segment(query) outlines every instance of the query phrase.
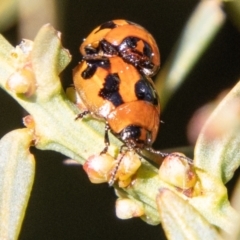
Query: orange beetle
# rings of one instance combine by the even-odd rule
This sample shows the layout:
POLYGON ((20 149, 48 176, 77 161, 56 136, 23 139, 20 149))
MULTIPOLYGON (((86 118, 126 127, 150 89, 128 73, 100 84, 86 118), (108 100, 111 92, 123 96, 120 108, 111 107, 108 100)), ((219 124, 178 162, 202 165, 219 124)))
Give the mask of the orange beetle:
POLYGON ((124 59, 124 61, 131 64, 137 68, 143 74, 151 77, 151 76, 155 75, 159 68, 160 64, 160 54, 156 43, 152 35, 145 29, 139 25, 129 21, 123 20, 113 20, 102 24, 93 30, 89 35, 84 41, 80 47, 80 51, 84 57, 84 59, 92 59, 104 56, 104 57, 108 57, 119 56, 124 59))
MULTIPOLYGON (((86 110, 79 114, 78 118, 82 118, 86 114, 91 114, 100 119, 104 119, 106 123, 105 132, 105 149, 100 153, 106 153, 109 145, 108 131, 111 130, 112 133, 124 142, 123 147, 127 147, 128 150, 133 149, 138 152, 142 149, 146 149, 163 157, 171 155, 186 159, 191 164, 192 160, 174 153, 170 154, 155 150, 151 147, 156 138, 158 132, 160 121, 160 106, 158 96, 155 90, 154 84, 150 77, 155 74, 159 67, 160 63, 160 56, 158 48, 152 35, 139 25, 125 20, 114 20, 105 23, 94 29, 81 45, 80 50, 83 56, 83 61, 73 70, 73 78, 75 87, 86 110)), ((111 186, 114 182, 117 171, 124 154, 122 154, 117 165, 112 173, 109 183, 111 186)))
MULTIPOLYGON (((119 57, 112 57, 110 58, 92 59, 83 61, 74 69, 73 76, 76 89, 88 111, 80 114, 80 118, 87 113, 91 113, 97 117, 106 120, 107 126, 106 130, 107 132, 109 127, 113 134, 120 138, 128 148, 142 148, 151 146, 157 135, 160 121, 160 107, 157 94, 154 88, 154 85, 151 79, 138 72, 134 66, 123 61, 123 59, 119 57)), ((104 151, 105 153, 107 151, 108 141, 108 137, 105 141, 107 145, 104 151)))

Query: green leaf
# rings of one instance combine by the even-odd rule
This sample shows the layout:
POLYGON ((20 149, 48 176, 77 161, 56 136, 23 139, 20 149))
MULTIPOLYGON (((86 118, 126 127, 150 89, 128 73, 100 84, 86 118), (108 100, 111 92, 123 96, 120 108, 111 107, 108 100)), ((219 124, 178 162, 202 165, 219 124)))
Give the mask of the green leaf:
POLYGON ((162 224, 168 239, 187 240, 199 240, 206 239, 217 240, 222 239, 219 234, 214 227, 210 225, 208 221, 195 209, 188 203, 188 201, 183 199, 173 192, 167 189, 160 189, 160 191, 157 198, 157 202, 158 208, 160 215, 162 224))
MULTIPOLYGON (((71 58, 68 51, 62 47, 59 32, 49 25, 46 25, 41 28, 36 37, 33 46, 32 53, 30 53, 31 58, 26 60, 25 52, 17 51, 17 57, 13 54, 15 50, 2 36, 0 39, 0 86, 16 100, 32 117, 35 125, 34 128, 36 147, 40 149, 46 149, 58 151, 69 157, 78 161, 83 164, 88 157, 94 154, 102 151, 105 145, 103 140, 104 128, 103 122, 99 122, 91 119, 75 120, 79 110, 66 96, 62 88, 60 79, 58 75, 66 66, 70 62, 71 58), (23 66, 25 59, 27 64, 32 63, 37 87, 35 93, 30 97, 23 94, 18 94, 10 90, 6 87, 10 76, 19 68, 15 63, 20 61, 23 66)), ((122 144, 115 138, 111 137, 111 144, 110 151, 114 156, 118 151, 118 146, 122 144)))
POLYGON ((32 142, 32 134, 30 130, 26 129, 21 129, 10 132, 1 139, 0 144, 0 214, 0 239, 17 239, 22 224, 33 183, 35 171, 35 161, 33 155, 30 153, 29 148, 32 142))
MULTIPOLYGON (((240 216, 240 178, 238 175, 238 179, 236 184, 235 185, 234 190, 231 197, 231 203, 234 208, 238 213, 240 216)), ((235 228, 231 234, 231 240, 236 240, 240 239, 240 225, 239 223, 235 225, 235 228)), ((225 239, 230 239, 229 236, 225 236, 224 240, 225 239)))
POLYGON ((215 177, 220 180, 224 183, 228 182, 232 177, 235 170, 239 167, 240 163, 240 153, 239 151, 240 137, 240 83, 239 81, 236 85, 221 102, 214 111, 209 118, 202 129, 196 144, 195 151, 195 164, 197 168, 201 169, 215 177))
POLYGON ((202 54, 210 44, 212 40, 220 28, 223 24, 225 20, 225 15, 222 9, 222 5, 221 1, 200 1, 198 5, 188 21, 173 52, 170 56, 170 58, 161 70, 156 79, 156 87, 161 98, 161 105, 162 109, 164 108, 170 98, 184 81, 186 77, 202 54))
POLYGON ((32 54, 32 60, 33 68, 36 78, 38 88, 36 94, 38 98, 44 98, 37 101, 46 101, 51 100, 52 94, 60 93, 62 90, 61 83, 58 76, 61 71, 68 65, 71 60, 71 56, 67 49, 63 49, 61 42, 61 36, 60 32, 56 31, 49 23, 41 28, 36 37, 34 43, 32 54))
POLYGON ((230 205, 228 199, 227 190, 224 185, 227 182, 231 179, 235 170, 240 166, 240 154, 239 150, 240 138, 240 81, 236 85, 222 101, 213 112, 205 124, 199 136, 195 149, 195 153, 194 162, 201 186, 201 190, 202 194, 190 200, 190 201, 209 221, 231 233, 234 228, 236 222, 240 221, 240 217, 230 205))
MULTIPOLYGON (((11 52, 13 49, 9 42, 7 42, 5 38, 1 35, 0 36, 0 64, 1 62, 0 71, 0 79, 2 79, 3 80, 8 78, 14 70, 12 57, 11 56, 11 52)), ((5 83, 6 82, 4 82, 0 80, 0 86, 5 83)))

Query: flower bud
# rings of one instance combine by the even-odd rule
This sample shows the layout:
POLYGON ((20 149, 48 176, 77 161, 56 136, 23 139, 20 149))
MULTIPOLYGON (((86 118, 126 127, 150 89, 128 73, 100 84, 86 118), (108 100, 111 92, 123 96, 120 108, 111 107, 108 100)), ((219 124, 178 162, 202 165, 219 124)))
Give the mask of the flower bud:
POLYGON ((143 205, 142 203, 135 200, 130 199, 126 198, 120 199, 122 198, 118 199, 117 198, 116 205, 116 214, 118 218, 123 219, 127 219, 135 217, 139 217, 145 214, 143 205))
POLYGON ((183 154, 179 153, 173 153, 171 154, 165 158, 159 170, 159 177, 164 181, 172 185, 182 189, 187 189, 191 188, 195 185, 197 178, 193 168, 193 166, 183 154))
POLYGON ((30 96, 34 94, 36 89, 36 85, 35 76, 31 68, 29 67, 25 67, 21 69, 20 69, 12 74, 9 78, 7 82, 7 88, 17 94, 24 94, 29 97, 30 96))
POLYGON ((23 68, 26 64, 27 62, 27 65, 31 65, 31 55, 33 47, 33 41, 25 39, 17 46, 11 51, 11 55, 15 68, 18 69, 23 68))
POLYGON ((28 115, 23 118, 23 123, 26 127, 30 129, 34 129, 35 127, 35 123, 33 117, 30 115, 28 115))
POLYGON ((108 182, 110 172, 113 166, 114 162, 114 158, 110 155, 106 153, 107 154, 94 155, 88 158, 86 162, 84 163, 83 168, 87 174, 89 178, 92 183, 99 183, 108 182))
POLYGON ((138 155, 134 152, 136 151, 127 151, 124 155, 120 154, 117 161, 122 157, 118 170, 116 174, 116 178, 119 179, 119 186, 121 187, 125 187, 129 185, 131 181, 131 176, 135 174, 138 169, 141 165, 141 162, 138 155))

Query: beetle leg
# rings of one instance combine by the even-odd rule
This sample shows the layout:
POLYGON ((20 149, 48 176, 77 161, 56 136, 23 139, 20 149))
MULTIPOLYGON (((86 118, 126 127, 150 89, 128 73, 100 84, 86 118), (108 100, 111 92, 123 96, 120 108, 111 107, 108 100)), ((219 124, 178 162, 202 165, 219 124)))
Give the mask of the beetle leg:
POLYGON ((193 159, 189 158, 185 156, 182 156, 178 154, 174 153, 170 153, 169 156, 173 156, 184 159, 189 163, 187 164, 193 165, 193 159))
POLYGON ((165 157, 171 154, 169 153, 165 153, 158 150, 156 150, 150 147, 146 147, 146 150, 152 153, 159 155, 164 158, 165 157))
POLYGON ((80 119, 81 119, 86 115, 90 114, 90 111, 86 110, 82 112, 83 113, 78 114, 76 118, 75 119, 75 120, 80 119))
POLYGON ((152 153, 159 155, 163 158, 164 158, 169 155, 169 153, 165 153, 158 150, 156 150, 151 147, 152 143, 152 136, 151 132, 148 132, 147 139, 147 143, 145 147, 146 150, 152 153))
POLYGON ((165 153, 158 150, 156 150, 150 147, 146 147, 145 149, 150 152, 155 154, 159 155, 164 158, 168 156, 173 156, 187 160, 187 161, 189 164, 193 164, 193 160, 185 156, 182 156, 178 154, 174 153, 165 153))
POLYGON ((107 152, 108 150, 108 148, 110 144, 108 132, 110 128, 109 124, 106 122, 105 127, 105 133, 104 138, 105 148, 102 150, 100 154, 103 154, 107 152))
POLYGON ((121 152, 122 154, 121 158, 118 160, 116 165, 112 171, 111 173, 110 180, 108 182, 109 186, 112 186, 114 183, 116 179, 116 175, 118 171, 120 165, 122 161, 122 160, 127 152, 128 150, 123 153, 122 152, 122 148, 126 145, 124 145, 121 147, 120 154, 121 152))
POLYGON ((125 144, 123 144, 120 148, 120 153, 122 154, 124 152, 124 148, 126 148, 126 151, 125 152, 131 149, 125 144))

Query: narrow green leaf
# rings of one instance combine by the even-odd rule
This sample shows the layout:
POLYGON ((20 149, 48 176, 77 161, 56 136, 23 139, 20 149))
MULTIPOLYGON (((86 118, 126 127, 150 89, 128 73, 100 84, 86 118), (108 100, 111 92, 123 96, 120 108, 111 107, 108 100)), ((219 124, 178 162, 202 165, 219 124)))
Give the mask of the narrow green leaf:
POLYGON ((190 201, 208 220, 210 222, 220 227, 229 233, 231 233, 235 227, 236 222, 240 221, 240 218, 236 211, 230 206, 228 199, 227 191, 224 184, 229 181, 240 164, 240 153, 239 151, 240 137, 240 82, 239 81, 234 88, 229 93, 220 103, 211 115, 205 124, 199 136, 195 149, 195 153, 194 162, 201 186, 201 195, 190 200, 190 201))
POLYGON ((59 73, 68 65, 71 60, 70 54, 68 50, 64 49, 61 43, 61 33, 55 30, 49 23, 41 28, 36 37, 34 43, 32 54, 32 59, 33 69, 35 74, 38 87, 36 93, 39 98, 44 98, 37 101, 43 101, 45 96, 47 97, 46 101, 48 101, 52 94, 59 93, 62 91, 61 82, 58 77, 59 73))
MULTIPOLYGON (((36 92, 30 97, 10 91, 6 86, 10 75, 17 71, 17 66, 14 65, 16 61, 16 57, 12 56, 14 50, 2 36, 0 39, 0 86, 9 94, 32 116, 35 126, 36 147, 40 149, 46 149, 58 151, 71 158, 83 163, 89 156, 102 151, 105 145, 103 140, 104 128, 103 122, 99 122, 91 119, 75 120, 79 110, 66 96, 62 88, 60 79, 58 75, 60 71, 64 69, 71 59, 67 50, 62 47, 60 36, 59 32, 49 25, 45 25, 40 30, 35 39, 30 60, 33 65, 33 69, 36 79, 36 92)), ((121 144, 117 139, 110 136, 111 143, 110 152, 115 156, 118 148, 121 144)), ((25 59, 24 52, 18 51, 17 59, 25 59)))
POLYGON ((221 1, 200 1, 194 12, 193 12, 184 29, 175 49, 167 63, 161 70, 159 74, 156 79, 156 85, 159 95, 161 98, 161 104, 162 108, 164 108, 168 100, 174 93, 185 79, 186 75, 190 72, 197 60, 198 60, 220 28, 223 24, 225 19, 225 15, 222 9, 221 1))
MULTIPOLYGON (((238 179, 236 184, 235 185, 233 193, 231 197, 231 203, 234 208, 238 213, 240 216, 240 178, 238 175, 238 179)), ((234 240, 239 240, 240 238, 240 222, 236 222, 235 227, 236 228, 232 231, 231 236, 227 235, 226 233, 222 232, 222 234, 224 237, 224 239, 229 240, 229 239, 234 240)))
POLYGON ((195 197, 189 199, 189 203, 197 209, 197 211, 203 215, 208 222, 220 228, 226 232, 231 234, 235 228, 236 222, 240 222, 240 217, 237 213, 231 206, 229 202, 228 197, 227 190, 223 183, 210 174, 200 170, 196 169, 197 174, 199 179, 199 183, 194 187, 197 193, 195 197))
POLYGON ((27 129, 21 129, 10 132, 1 139, 0 144, 0 214, 0 239, 7 239, 12 240, 17 239, 22 224, 33 183, 35 171, 35 161, 33 156, 29 150, 32 140, 32 133, 27 129))
POLYGON ((187 240, 196 240, 209 239, 214 240, 214 239, 218 240, 222 239, 219 234, 214 227, 209 224, 206 219, 203 218, 199 212, 190 205, 187 201, 183 199, 173 192, 167 189, 161 189, 158 195, 157 200, 158 209, 159 211, 162 224, 168 239, 187 240))
MULTIPOLYGON (((1 35, 0 36, 0 73, 0 79, 7 79, 11 74, 14 71, 13 62, 11 58, 11 51, 14 49, 8 41, 1 35)), ((0 86, 5 83, 0 80, 0 86)))
POLYGON ((235 86, 221 102, 214 111, 209 118, 202 129, 196 144, 195 149, 195 166, 199 169, 203 170, 208 173, 220 180, 224 183, 228 182, 232 177, 235 170, 239 167, 240 163, 240 154, 239 150, 240 138, 240 81, 235 86))

